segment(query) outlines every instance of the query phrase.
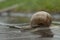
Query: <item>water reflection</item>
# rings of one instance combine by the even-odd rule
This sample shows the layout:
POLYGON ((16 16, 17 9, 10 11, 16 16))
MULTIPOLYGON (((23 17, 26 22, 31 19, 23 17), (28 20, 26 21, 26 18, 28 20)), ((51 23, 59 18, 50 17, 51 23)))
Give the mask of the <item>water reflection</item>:
POLYGON ((25 32, 21 32, 19 29, 9 28, 5 26, 0 26, 1 27, 0 30, 0 39, 3 40, 51 40, 53 38, 39 38, 39 35, 35 35, 30 32, 26 32, 25 30, 25 32))
POLYGON ((36 35, 28 31, 23 32, 23 30, 21 33, 20 29, 8 28, 10 27, 4 26, 0 26, 0 39, 3 40, 60 40, 60 35, 59 37, 60 34, 58 34, 60 31, 59 30, 60 28, 58 29, 53 30, 54 33, 55 31, 55 34, 53 38, 40 38, 40 35, 36 35))

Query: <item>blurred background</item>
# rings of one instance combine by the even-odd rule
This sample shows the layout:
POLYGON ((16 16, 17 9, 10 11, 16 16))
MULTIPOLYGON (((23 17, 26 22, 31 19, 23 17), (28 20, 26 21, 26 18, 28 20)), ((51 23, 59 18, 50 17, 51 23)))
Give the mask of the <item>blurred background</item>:
MULTIPOLYGON (((6 19, 8 23, 28 23, 30 20, 30 18, 32 15, 33 14, 36 12, 41 11, 46 11, 50 13, 54 19, 56 21, 60 21, 60 4, 59 6, 60 1, 58 0, 0 0, 0 15, 3 21, 4 17, 6 19), (7 19, 7 17, 8 17, 8 18, 7 19)), ((5 21, 5 20, 4 19, 4 21, 5 21)))
MULTIPOLYGON (((20 30, 11 28, 8 28, 8 26, 4 26, 5 23, 6 24, 20 24, 29 23, 30 21, 30 19, 33 13, 34 14, 36 12, 40 11, 44 11, 48 12, 52 15, 53 19, 54 24, 55 23, 54 27, 55 26, 59 27, 60 25, 60 0, 0 0, 0 25, 4 25, 2 26, 0 26, 0 39, 3 40, 18 40, 16 39, 21 40, 41 40, 43 39, 37 38, 36 35, 34 35, 28 32, 22 32, 21 34, 20 30), (33 38, 32 39, 32 37, 33 37, 33 38)), ((55 31, 55 28, 53 32, 55 33, 55 38, 52 39, 55 40, 60 40, 60 28, 57 29, 57 27, 55 31)), ((47 40, 51 40, 51 37, 50 39, 46 39, 47 40)), ((45 40, 44 38, 43 40, 44 40, 45 40)))

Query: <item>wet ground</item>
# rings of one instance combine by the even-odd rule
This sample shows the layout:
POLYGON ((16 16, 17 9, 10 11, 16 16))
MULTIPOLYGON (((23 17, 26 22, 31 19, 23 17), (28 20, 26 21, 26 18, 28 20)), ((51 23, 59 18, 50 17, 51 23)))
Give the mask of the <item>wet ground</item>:
POLYGON ((35 35, 29 32, 22 32, 18 29, 9 28, 5 26, 0 26, 0 40, 60 40, 60 32, 59 34, 60 30, 58 29, 57 29, 53 32, 55 32, 55 36, 52 38, 39 38, 39 35, 35 35), (59 30, 59 31, 58 32, 58 30, 59 30))
MULTIPOLYGON (((54 37, 52 38, 40 38, 40 35, 36 35, 32 33, 27 31, 21 32, 20 29, 8 28, 10 27, 6 26, 0 25, 0 40, 60 40, 60 26, 59 28, 60 25, 55 25, 58 26, 57 28, 52 30, 54 34, 54 37)), ((6 23, 7 19, 7 17, 0 17, 0 23, 6 23)))

